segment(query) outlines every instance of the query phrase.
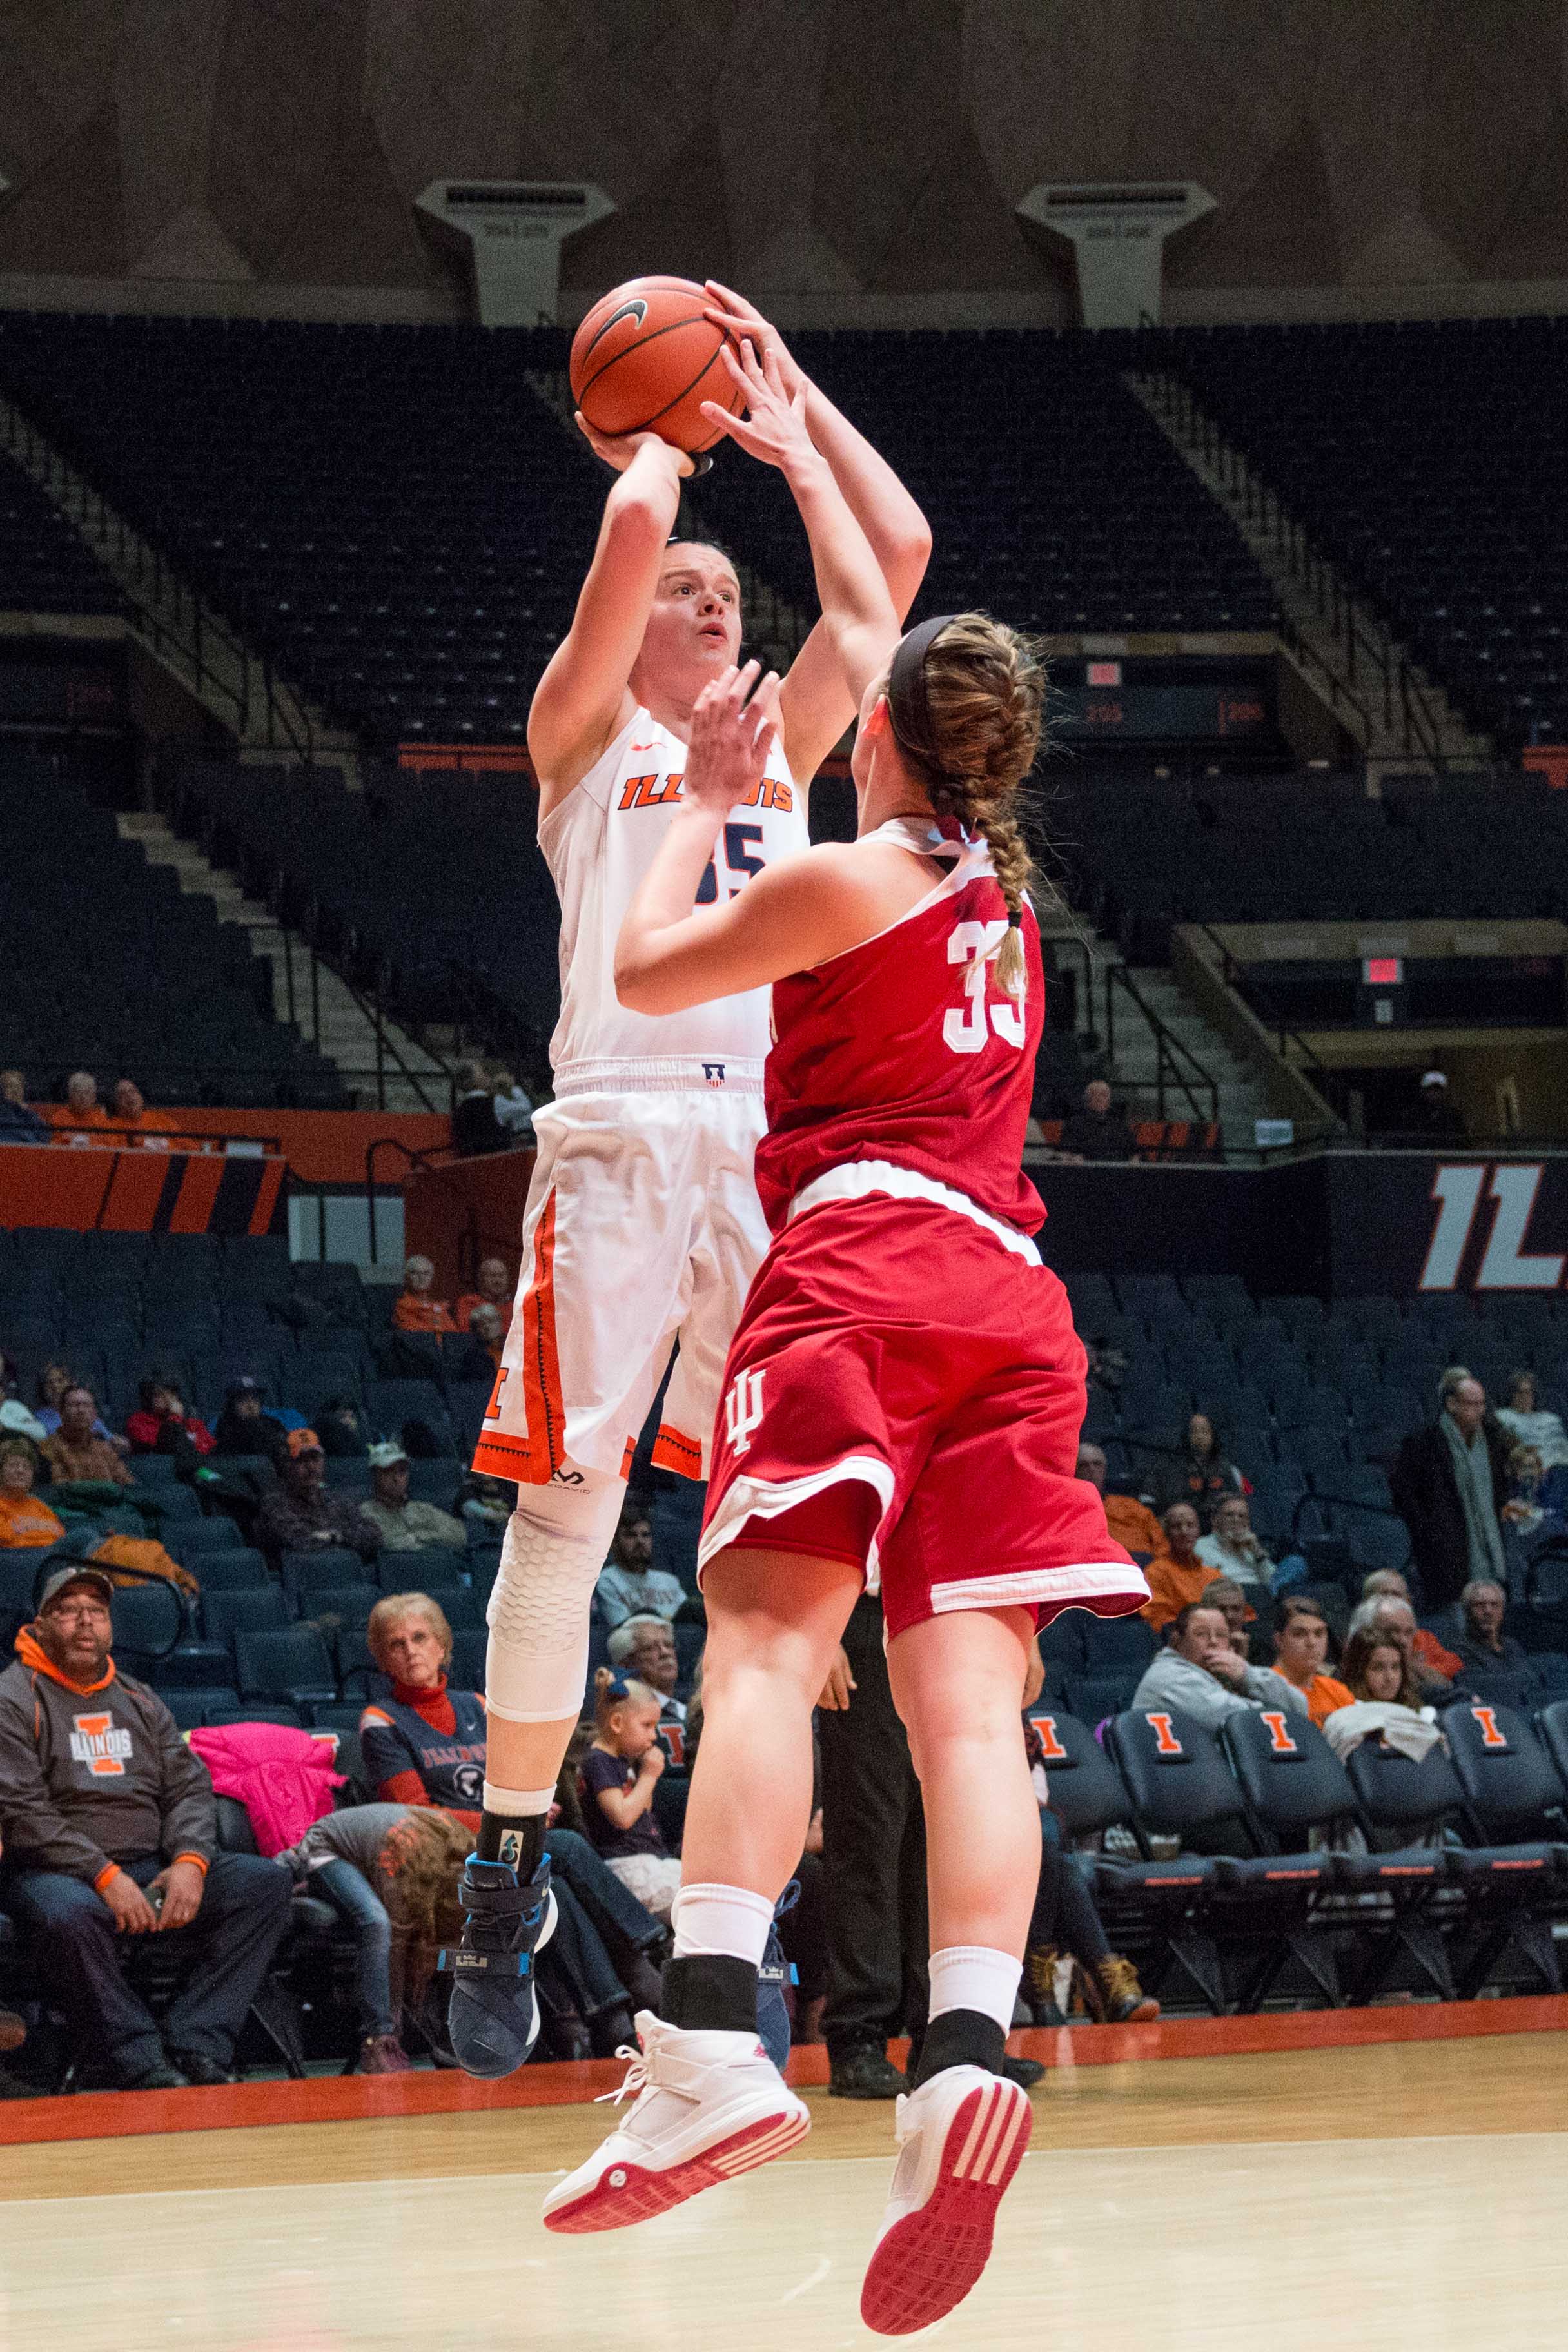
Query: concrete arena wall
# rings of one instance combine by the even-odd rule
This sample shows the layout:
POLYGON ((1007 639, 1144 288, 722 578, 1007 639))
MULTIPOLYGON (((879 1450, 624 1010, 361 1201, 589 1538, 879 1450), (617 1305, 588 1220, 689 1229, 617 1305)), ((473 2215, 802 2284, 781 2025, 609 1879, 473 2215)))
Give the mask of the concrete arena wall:
POLYGON ((1169 318, 1430 315, 1568 306, 1568 0, 68 0, 10 12, 0 106, 0 301, 404 318, 460 316, 461 287, 416 234, 410 199, 436 175, 584 174, 600 181, 622 209, 569 253, 566 310, 641 268, 710 273, 742 283, 793 323, 1068 323, 1073 312, 1068 275, 1023 243, 1012 205, 1041 178, 1192 175, 1220 202, 1168 257, 1169 318))

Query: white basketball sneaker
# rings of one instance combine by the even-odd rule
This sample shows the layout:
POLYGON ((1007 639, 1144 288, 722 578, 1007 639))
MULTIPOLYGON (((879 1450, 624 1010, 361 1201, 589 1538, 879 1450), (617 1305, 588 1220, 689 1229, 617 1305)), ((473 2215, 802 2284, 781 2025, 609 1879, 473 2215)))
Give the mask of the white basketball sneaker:
POLYGON ((809 2110, 785 2084, 753 2032, 680 2030, 645 2011, 636 2020, 641 2048, 618 2053, 633 2062, 615 2101, 636 2093, 636 2105, 590 2159, 550 2191, 542 2207, 545 2227, 559 2232, 588 2232, 627 2226, 668 2210, 703 2189, 761 2166, 797 2144, 810 2128, 809 2110))
POLYGON ((865 2277, 860 2305, 863 2322, 875 2334, 908 2335, 931 2325, 955 2307, 976 2284, 990 2256, 996 2209, 1028 2146, 1032 2118, 1027 2095, 1016 2084, 974 2065, 946 2068, 897 2104, 896 2132, 901 2148, 890 2186, 885 2219, 865 2277))

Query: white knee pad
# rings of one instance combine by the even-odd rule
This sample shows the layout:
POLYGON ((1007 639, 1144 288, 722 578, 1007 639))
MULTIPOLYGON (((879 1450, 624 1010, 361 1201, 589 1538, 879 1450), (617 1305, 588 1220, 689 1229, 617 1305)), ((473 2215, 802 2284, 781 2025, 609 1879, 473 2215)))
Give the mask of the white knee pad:
POLYGON ((587 1672, 590 1601, 621 1513, 626 1487, 619 1478, 569 1464, 563 1466, 573 1483, 519 1488, 519 1505, 509 1522, 497 1580, 489 1602, 486 1708, 504 1720, 521 1723, 552 1722, 576 1716, 583 1706, 587 1672))

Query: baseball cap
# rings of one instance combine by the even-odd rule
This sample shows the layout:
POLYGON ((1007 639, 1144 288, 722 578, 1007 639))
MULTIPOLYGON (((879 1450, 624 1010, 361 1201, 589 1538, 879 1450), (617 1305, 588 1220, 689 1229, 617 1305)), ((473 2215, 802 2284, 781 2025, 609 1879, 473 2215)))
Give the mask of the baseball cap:
POLYGON ((89 1565, 75 1563, 63 1566, 47 1579, 39 1601, 37 1613, 41 1614, 68 1587, 79 1582, 86 1582, 95 1587, 107 1605, 112 1606, 114 1586, 111 1578, 104 1571, 89 1565))
POLYGON ((260 1380, 252 1375, 243 1375, 229 1383, 229 1393, 237 1397, 243 1394, 265 1394, 264 1386, 260 1380))
POLYGON ((325 1452, 315 1432, 308 1427, 289 1431, 286 1441, 288 1454, 295 1460, 310 1452, 321 1453, 325 1452))
POLYGON ((407 1462, 409 1458, 404 1447, 395 1441, 384 1441, 371 1446, 368 1452, 368 1464, 373 1470, 385 1468, 407 1462))
POLYGON ((1423 1088, 1430 1087, 1447 1088, 1447 1079, 1444 1073, 1436 1069, 1429 1069, 1421 1077, 1420 1084, 1423 1088))

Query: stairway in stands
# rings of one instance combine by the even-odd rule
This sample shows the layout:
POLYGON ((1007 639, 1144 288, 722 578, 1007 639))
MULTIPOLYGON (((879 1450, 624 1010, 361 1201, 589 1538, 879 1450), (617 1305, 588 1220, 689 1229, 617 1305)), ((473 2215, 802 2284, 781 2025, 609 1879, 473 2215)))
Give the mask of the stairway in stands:
POLYGON ((342 1072, 345 1087, 362 1108, 446 1112, 451 1098, 448 1067, 392 1023, 383 1024, 384 1067, 377 1080, 375 1024, 357 996, 324 964, 318 962, 316 986, 321 1034, 314 1035, 310 947, 298 934, 286 933, 265 905, 247 897, 236 877, 215 866, 195 845, 176 835, 159 813, 121 814, 117 821, 121 835, 140 841, 149 864, 170 866, 177 872, 182 891, 205 894, 216 900, 219 919, 247 929, 254 947, 272 962, 275 1007, 279 1019, 295 1019, 306 1035, 342 1072), (292 956, 294 1003, 289 1003, 288 961, 292 956))

